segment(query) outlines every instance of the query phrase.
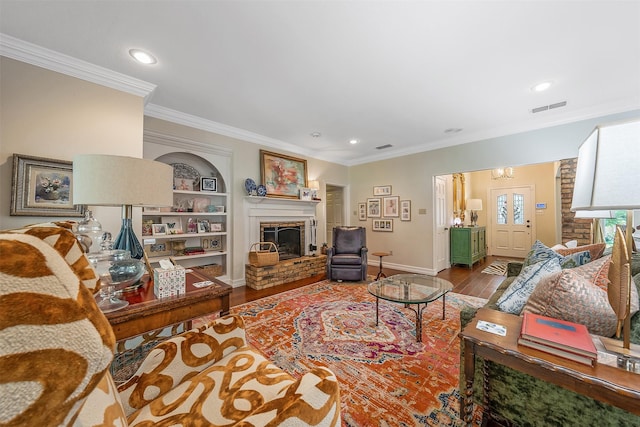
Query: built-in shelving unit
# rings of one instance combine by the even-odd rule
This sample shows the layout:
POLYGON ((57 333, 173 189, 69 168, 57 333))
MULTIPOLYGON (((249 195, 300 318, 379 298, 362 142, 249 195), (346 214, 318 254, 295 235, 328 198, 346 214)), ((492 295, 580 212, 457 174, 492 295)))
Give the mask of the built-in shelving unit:
POLYGON ((153 265, 163 259, 169 258, 185 267, 208 266, 217 265, 221 266, 219 280, 229 281, 230 260, 232 239, 230 238, 231 222, 230 181, 231 151, 184 139, 145 131, 144 146, 144 157, 163 162, 174 166, 174 176, 177 185, 185 178, 190 189, 173 189, 173 207, 159 210, 144 210, 142 214, 143 231, 142 235, 149 260, 153 265), (215 178, 215 190, 200 190, 201 178, 215 178), (185 254, 184 248, 201 248, 205 252, 199 253, 185 254), (152 224, 165 224, 164 234, 159 234, 159 227, 152 224))

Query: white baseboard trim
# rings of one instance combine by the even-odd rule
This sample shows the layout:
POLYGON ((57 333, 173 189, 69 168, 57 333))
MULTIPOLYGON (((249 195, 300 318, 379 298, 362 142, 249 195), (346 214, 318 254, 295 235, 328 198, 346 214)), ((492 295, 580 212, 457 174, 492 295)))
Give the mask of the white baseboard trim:
MULTIPOLYGON (((421 267, 400 264, 385 262, 383 259, 383 272, 387 268, 409 272, 411 273, 422 274, 433 276, 437 275, 437 271, 433 269, 421 267)), ((378 268, 381 261, 377 260, 369 259, 367 265, 378 268)))

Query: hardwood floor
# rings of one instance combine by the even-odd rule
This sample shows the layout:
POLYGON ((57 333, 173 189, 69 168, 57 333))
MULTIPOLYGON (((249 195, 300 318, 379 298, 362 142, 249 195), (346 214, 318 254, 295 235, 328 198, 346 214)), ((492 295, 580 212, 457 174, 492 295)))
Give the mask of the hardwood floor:
MULTIPOLYGON (((486 267, 492 263, 497 257, 488 256, 484 262, 481 261, 477 263, 470 269, 468 267, 456 266, 442 271, 437 276, 449 281, 454 285, 453 292, 473 296, 484 298, 488 298, 505 278, 504 276, 486 274, 481 272, 486 267)), ((246 286, 234 288, 230 296, 230 305, 233 307, 244 303, 292 289, 307 285, 316 281, 314 280, 304 280, 262 290, 254 290, 246 286)), ((384 273, 388 276, 395 274, 404 273, 403 271, 383 268, 384 273)), ((377 266, 369 266, 368 273, 375 276, 378 272, 379 267, 377 266)))

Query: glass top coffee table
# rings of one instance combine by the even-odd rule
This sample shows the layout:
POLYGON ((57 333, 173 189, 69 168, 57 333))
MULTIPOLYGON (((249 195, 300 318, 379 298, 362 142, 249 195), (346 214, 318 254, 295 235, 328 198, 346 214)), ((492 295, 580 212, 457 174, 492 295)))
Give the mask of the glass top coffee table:
POLYGON ((398 274, 368 284, 368 291, 376 297, 376 326, 378 326, 379 310, 379 301, 380 299, 403 304, 416 313, 416 341, 422 342, 422 313, 429 303, 434 301, 442 297, 443 309, 442 319, 444 320, 445 316, 445 297, 448 292, 452 290, 453 286, 449 281, 433 276, 418 274, 398 274), (416 305, 415 309, 410 305, 416 305))

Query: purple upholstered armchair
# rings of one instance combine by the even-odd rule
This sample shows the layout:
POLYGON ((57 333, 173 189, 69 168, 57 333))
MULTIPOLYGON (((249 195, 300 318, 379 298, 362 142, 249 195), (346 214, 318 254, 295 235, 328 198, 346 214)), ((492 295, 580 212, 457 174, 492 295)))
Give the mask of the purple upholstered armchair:
POLYGON ((362 227, 335 227, 333 230, 333 246, 327 250, 327 259, 326 270, 327 278, 331 280, 340 280, 361 281, 366 280, 367 274, 367 259, 366 236, 366 229, 362 227))

